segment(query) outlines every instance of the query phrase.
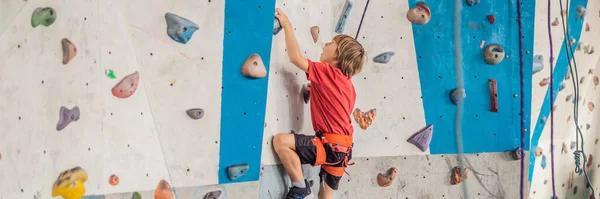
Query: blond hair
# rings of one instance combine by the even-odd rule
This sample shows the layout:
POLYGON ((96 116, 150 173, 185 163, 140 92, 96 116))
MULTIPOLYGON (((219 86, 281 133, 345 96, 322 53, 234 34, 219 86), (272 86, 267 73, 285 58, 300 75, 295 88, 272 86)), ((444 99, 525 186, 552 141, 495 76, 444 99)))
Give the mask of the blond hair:
POLYGON ((338 66, 341 70, 346 76, 351 77, 361 72, 363 66, 366 58, 366 53, 364 49, 360 43, 353 38, 347 35, 340 34, 335 36, 333 40, 337 45, 337 54, 338 66))

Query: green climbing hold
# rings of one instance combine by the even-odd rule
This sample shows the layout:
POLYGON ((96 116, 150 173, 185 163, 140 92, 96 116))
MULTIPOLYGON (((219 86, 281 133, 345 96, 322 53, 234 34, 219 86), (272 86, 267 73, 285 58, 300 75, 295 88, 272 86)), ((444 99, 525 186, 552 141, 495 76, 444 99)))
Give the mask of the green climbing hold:
POLYGON ((138 192, 134 192, 132 195, 131 199, 142 199, 142 197, 140 193, 138 192))
POLYGON ((108 69, 108 71, 105 70, 105 74, 112 79, 115 79, 116 77, 113 71, 114 70, 108 69))
POLYGON ((49 26, 55 22, 56 18, 56 13, 54 9, 50 7, 39 7, 34 10, 34 11, 31 18, 31 24, 34 28, 38 26, 39 25, 49 26))

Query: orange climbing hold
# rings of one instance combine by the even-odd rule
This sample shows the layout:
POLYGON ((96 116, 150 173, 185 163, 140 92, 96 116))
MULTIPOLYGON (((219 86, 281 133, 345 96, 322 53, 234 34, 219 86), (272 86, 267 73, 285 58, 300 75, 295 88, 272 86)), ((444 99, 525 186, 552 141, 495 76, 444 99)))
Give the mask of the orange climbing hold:
POLYGON ((467 179, 468 179, 468 173, 467 169, 462 169, 461 167, 457 166, 456 166, 452 169, 451 182, 449 182, 453 185, 454 185, 458 184, 467 179))
POLYGON ((593 82, 596 87, 600 82, 599 77, 595 75, 593 78, 593 82))
POLYGON ((593 163, 593 158, 592 154, 589 154, 586 165, 587 170, 588 168, 589 170, 592 165, 593 163))
POLYGON ((241 71, 242 75, 246 76, 247 77, 258 78, 262 78, 266 76, 266 69, 263 63, 262 59, 258 54, 254 53, 249 56, 244 62, 242 66, 241 71))
POLYGON ((394 167, 390 167, 385 174, 383 173, 379 173, 377 176, 377 182, 379 186, 384 187, 390 186, 393 182, 395 178, 398 171, 398 169, 394 167))
POLYGON ((110 176, 109 179, 109 184, 113 186, 119 185, 118 184, 120 181, 119 177, 116 175, 114 174, 110 176))
POLYGON ((154 194, 154 198, 157 199, 174 199, 174 195, 171 187, 169 183, 164 180, 161 180, 158 184, 155 190, 154 194))
POLYGON ((557 108, 557 105, 555 104, 554 103, 552 110, 553 113, 557 108))
POLYGON ((112 94, 116 97, 121 98, 127 98, 133 95, 137 89, 139 81, 139 72, 137 71, 125 77, 111 89, 112 94))
POLYGON ((312 26, 310 29, 311 35, 313 39, 313 42, 316 43, 317 43, 320 31, 320 30, 319 26, 312 26))
POLYGON ((353 115, 355 120, 359 125, 361 129, 366 130, 372 123, 375 118, 376 114, 376 109, 372 109, 366 112, 363 112, 358 108, 357 107, 353 113, 353 115))
POLYGON ((69 62, 75 57, 77 53, 77 49, 73 43, 69 40, 67 38, 63 38, 61 41, 62 47, 63 56, 62 63, 66 65, 69 62))
POLYGON ((428 6, 423 2, 418 2, 415 7, 411 8, 407 13, 407 18, 411 23, 416 24, 424 24, 428 23, 431 17, 431 12, 428 6))

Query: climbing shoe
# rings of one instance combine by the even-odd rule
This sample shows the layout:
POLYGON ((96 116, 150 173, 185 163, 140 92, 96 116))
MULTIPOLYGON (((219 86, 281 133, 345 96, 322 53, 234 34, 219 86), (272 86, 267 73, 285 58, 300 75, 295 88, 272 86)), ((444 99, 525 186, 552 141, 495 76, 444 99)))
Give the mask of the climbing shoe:
POLYGON ((303 199, 309 195, 311 194, 310 186, 309 182, 305 179, 306 187, 304 188, 300 188, 295 186, 291 187, 288 193, 287 194, 285 199, 303 199))

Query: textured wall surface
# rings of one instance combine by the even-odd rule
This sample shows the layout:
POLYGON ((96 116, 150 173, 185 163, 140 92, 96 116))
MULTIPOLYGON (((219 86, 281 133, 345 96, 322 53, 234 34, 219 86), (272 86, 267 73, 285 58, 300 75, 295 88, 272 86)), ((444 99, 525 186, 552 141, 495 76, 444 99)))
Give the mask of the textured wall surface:
MULTIPOLYGON (((53 184, 63 171, 80 166, 87 174, 87 179, 74 185, 85 186, 85 198, 130 199, 136 191, 144 198, 153 198, 161 180, 168 182, 176 198, 202 198, 209 192, 221 190, 221 198, 280 199, 292 184, 271 147, 273 134, 291 132, 313 134, 308 103, 303 102, 301 87, 307 82, 306 75, 288 61, 283 31, 276 35, 272 33, 274 8, 280 7, 291 20, 303 56, 317 62, 324 45, 336 35, 335 30, 347 0, 317 1, 191 0, 67 1, 32 0, 22 1, 0 0, 0 157, 0 199, 19 198, 52 198, 53 184), (173 13, 197 24, 197 31, 191 26, 183 31, 191 36, 186 43, 179 43, 167 35, 166 13, 173 13), (240 72, 241 65, 253 52, 262 57, 267 77, 255 79, 244 77, 240 72), (129 98, 117 98, 110 90, 127 76, 139 72, 139 84, 125 84, 120 90, 138 86, 129 98), (36 8, 51 7, 57 19, 48 26, 32 26, 31 21, 36 8), (56 127, 63 107, 70 109, 77 105, 81 117, 58 131, 56 127), (249 170, 238 179, 228 180, 227 167, 248 163, 249 170), (68 39, 77 49, 74 57, 63 64, 62 38, 68 39), (192 108, 203 108, 204 116, 196 121, 185 113, 192 108), (320 28, 318 40, 314 43, 310 31, 314 25, 320 28), (119 185, 113 186, 108 182, 112 174, 119 176, 119 185)), ((523 1, 521 10, 523 25, 524 96, 520 95, 519 44, 516 1, 483 1, 471 6, 462 0, 460 32, 466 95, 461 125, 468 178, 456 185, 451 184, 452 168, 459 165, 455 131, 456 107, 450 100, 450 93, 456 86, 453 22, 454 1, 424 0, 431 10, 432 19, 425 25, 412 24, 405 15, 419 0, 354 0, 342 33, 357 38, 368 52, 368 59, 361 73, 353 78, 357 93, 356 108, 366 111, 376 108, 377 114, 370 128, 362 129, 353 121, 355 132, 354 166, 349 167, 334 198, 412 198, 519 198, 520 161, 511 159, 510 152, 520 145, 520 99, 525 100, 525 194, 527 198, 551 198, 553 181, 559 198, 590 198, 583 173, 570 175, 575 170, 576 130, 574 107, 575 94, 566 43, 572 39, 577 66, 579 92, 578 123, 582 131, 586 156, 598 154, 598 113, 594 106, 600 103, 599 85, 600 58, 593 48, 599 46, 600 1, 574 0, 562 1, 563 13, 559 1, 552 1, 550 22, 559 21, 551 27, 554 63, 550 64, 547 0, 523 1), (423 152, 405 140, 429 124, 434 126, 430 148, 423 152), (505 48, 506 56, 499 65, 487 65, 482 55, 484 47, 495 43, 505 48), (394 166, 399 170, 392 185, 383 188, 377 185, 376 176, 394 166), (499 112, 490 112, 489 78, 497 80, 499 112), (373 58, 385 52, 395 52, 388 64, 374 63, 373 58), (554 70, 554 85, 547 84, 551 66, 554 70), (571 37, 564 37, 562 15, 571 37), (544 64, 542 71, 534 72, 533 65, 544 64), (488 15, 495 15, 494 24, 488 21, 488 15), (583 8, 587 9, 584 17, 577 17, 583 8), (552 126, 550 112, 555 115, 552 126), (551 140, 555 145, 551 156, 551 140)), ((586 167, 581 156, 581 168, 585 168, 599 195, 598 161, 593 159, 586 167)), ((319 167, 303 165, 304 176, 315 182, 311 191, 318 193, 319 167)))

